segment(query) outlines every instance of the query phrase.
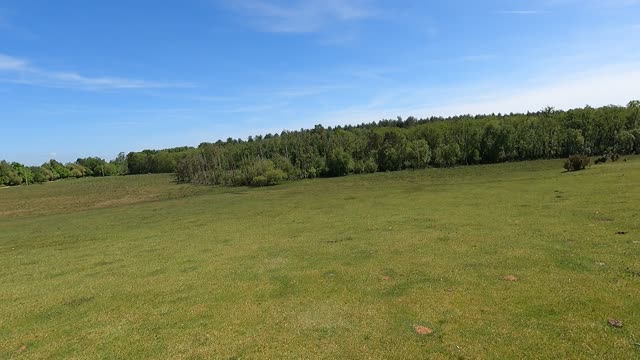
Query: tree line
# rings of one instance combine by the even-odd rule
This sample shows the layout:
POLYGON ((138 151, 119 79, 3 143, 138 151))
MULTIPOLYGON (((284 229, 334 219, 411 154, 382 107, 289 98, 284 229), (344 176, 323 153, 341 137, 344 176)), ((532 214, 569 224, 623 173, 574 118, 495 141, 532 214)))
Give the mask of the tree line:
POLYGON ((128 173, 125 154, 121 152, 115 159, 108 162, 103 159, 97 157, 79 158, 76 162, 63 164, 53 159, 39 166, 28 166, 15 162, 9 163, 5 160, 0 161, 0 185, 12 186, 19 185, 27 185, 47 182, 61 179, 86 177, 91 176, 107 176, 124 175, 128 173))
POLYGON ((246 141, 229 139, 225 142, 205 143, 185 153, 175 166, 178 180, 191 183, 236 186, 257 185, 276 183, 285 179, 292 180, 319 177, 331 177, 353 174, 478 164, 540 159, 561 158, 576 154, 591 156, 614 153, 625 154, 640 153, 640 101, 632 101, 626 106, 587 107, 568 111, 559 111, 549 108, 534 113, 467 116, 396 119, 352 126, 328 128, 318 125, 312 129, 296 131, 284 131, 279 134, 251 137, 246 141))
POLYGON ((54 160, 37 167, 29 167, 16 163, 0 162, 0 184, 9 185, 28 184, 74 177, 156 173, 175 173, 179 181, 198 184, 244 186, 261 186, 278 184, 283 181, 320 177, 332 177, 353 174, 503 162, 567 157, 571 155, 640 154, 640 101, 632 101, 626 106, 587 107, 566 111, 557 111, 552 108, 525 114, 495 114, 487 115, 398 119, 326 128, 318 124, 313 128, 252 137, 200 144, 197 148, 190 147, 122 153, 115 159, 108 162, 99 158, 88 158, 64 165, 54 160))

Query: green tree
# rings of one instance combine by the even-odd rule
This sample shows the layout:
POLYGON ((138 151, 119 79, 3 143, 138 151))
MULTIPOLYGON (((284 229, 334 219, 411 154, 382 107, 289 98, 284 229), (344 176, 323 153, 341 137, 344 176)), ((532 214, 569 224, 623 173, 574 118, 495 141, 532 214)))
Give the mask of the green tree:
POLYGON ((327 160, 327 176, 344 176, 352 172, 354 167, 354 163, 352 157, 341 148, 337 148, 332 151, 327 160))
POLYGON ((632 131, 620 131, 616 137, 616 148, 615 146, 616 152, 622 154, 629 154, 634 153, 636 140, 634 135, 632 131))
POLYGON ((437 166, 442 167, 450 167, 454 166, 459 163, 461 156, 461 152, 460 148, 458 144, 448 144, 437 148, 435 154, 435 162, 437 166))

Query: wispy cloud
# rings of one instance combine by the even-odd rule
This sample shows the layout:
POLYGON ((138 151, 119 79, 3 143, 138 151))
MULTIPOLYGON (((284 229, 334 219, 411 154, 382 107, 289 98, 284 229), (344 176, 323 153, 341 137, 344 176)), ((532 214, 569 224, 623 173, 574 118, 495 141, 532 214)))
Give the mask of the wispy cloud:
POLYGON ((0 71, 25 71, 28 67, 28 62, 25 60, 0 54, 0 71))
POLYGON ((545 13, 545 11, 537 9, 529 9, 525 10, 500 10, 495 13, 506 15, 537 15, 545 13))
POLYGON ((3 54, 0 54, 0 74, 7 74, 7 76, 0 78, 0 82, 5 82, 25 85, 60 88, 68 88, 80 90, 104 90, 127 89, 149 89, 181 87, 193 86, 191 84, 183 83, 168 83, 118 77, 93 77, 85 76, 75 72, 63 72, 46 70, 34 66, 27 60, 3 54))
POLYGON ((244 0, 235 2, 230 6, 253 20, 255 25, 264 31, 282 33, 310 33, 319 31, 333 23, 337 22, 341 23, 360 20, 372 17, 374 13, 368 3, 363 0, 298 0, 286 6, 269 0, 244 0))
POLYGON ((451 91, 455 93, 448 101, 432 106, 424 103, 424 97, 416 96, 405 98, 406 102, 401 106, 394 106, 401 95, 389 96, 390 101, 381 103, 372 102, 363 106, 342 110, 318 121, 334 119, 341 119, 340 123, 356 123, 378 119, 382 117, 392 118, 398 115, 406 116, 413 115, 420 117, 439 116, 450 116, 462 114, 480 114, 536 111, 550 105, 560 109, 570 109, 586 105, 603 106, 611 104, 626 105, 628 101, 635 99, 640 93, 640 63, 629 63, 573 73, 561 78, 556 78, 555 74, 549 74, 541 77, 539 81, 524 86, 507 89, 500 85, 482 86, 483 91, 478 91, 478 87, 461 88, 451 91))

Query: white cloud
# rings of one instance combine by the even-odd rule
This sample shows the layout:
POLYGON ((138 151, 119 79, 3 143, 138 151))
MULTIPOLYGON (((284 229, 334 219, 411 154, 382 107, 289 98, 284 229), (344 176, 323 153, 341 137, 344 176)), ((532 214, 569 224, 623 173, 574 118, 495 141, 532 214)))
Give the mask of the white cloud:
POLYGON ((87 77, 74 73, 56 72, 54 73, 44 73, 44 75, 52 80, 51 84, 66 85, 76 85, 81 87, 98 89, 102 88, 109 89, 130 89, 153 88, 174 87, 179 85, 177 84, 169 84, 132 79, 109 77, 87 77))
POLYGON ((618 105, 626 105, 628 101, 640 97, 640 64, 631 64, 620 66, 610 67, 588 72, 579 73, 572 76, 529 88, 518 88, 506 90, 497 89, 493 92, 480 98, 468 100, 464 102, 450 104, 445 106, 422 110, 423 112, 435 115, 476 114, 536 111, 548 106, 552 106, 561 109, 570 109, 590 105, 595 107, 613 104, 618 105))
MULTIPOLYGON (((321 123, 328 126, 376 121, 383 118, 394 118, 399 115, 404 117, 413 116, 425 118, 432 116, 452 116, 464 114, 517 113, 540 110, 550 105, 558 109, 570 109, 589 105, 595 107, 610 105, 625 105, 631 100, 640 98, 640 63, 631 63, 579 72, 559 79, 553 74, 542 75, 537 82, 518 87, 513 84, 469 86, 465 88, 434 89, 404 89, 376 95, 366 104, 336 110, 316 118, 312 123, 321 123), (436 93, 444 94, 439 98, 431 99, 432 105, 425 104, 425 99, 436 93)), ((295 129, 306 124, 291 124, 295 129)))
POLYGON ((26 60, 14 57, 8 55, 0 54, 0 74, 5 73, 9 73, 8 77, 0 78, 0 82, 6 82, 27 85, 46 87, 63 88, 68 88, 82 90, 136 89, 166 88, 173 87, 186 87, 192 85, 183 83, 167 83, 116 77, 90 77, 79 74, 75 72, 61 72, 45 70, 33 66, 26 60))
POLYGON ((360 20, 371 17, 373 13, 367 5, 364 0, 299 0, 287 5, 278 4, 274 1, 260 0, 244 0, 235 2, 231 6, 245 15, 253 19, 256 25, 264 31, 284 33, 307 33, 316 32, 335 22, 346 22, 360 20))
POLYGON ((0 71, 22 71, 28 69, 28 63, 24 60, 18 58, 12 57, 6 55, 0 54, 0 71))

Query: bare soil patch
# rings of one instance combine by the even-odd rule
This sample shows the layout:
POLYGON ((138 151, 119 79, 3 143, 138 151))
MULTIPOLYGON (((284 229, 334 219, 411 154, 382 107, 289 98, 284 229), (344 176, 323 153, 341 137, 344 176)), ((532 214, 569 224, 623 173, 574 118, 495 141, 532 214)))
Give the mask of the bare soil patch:
POLYGON ((433 330, 430 328, 420 325, 414 325, 414 330, 415 330, 417 334, 424 335, 429 335, 433 333, 433 330))
POLYGON ((623 326, 623 322, 619 320, 615 319, 609 319, 608 322, 609 325, 616 328, 622 328, 623 326))

